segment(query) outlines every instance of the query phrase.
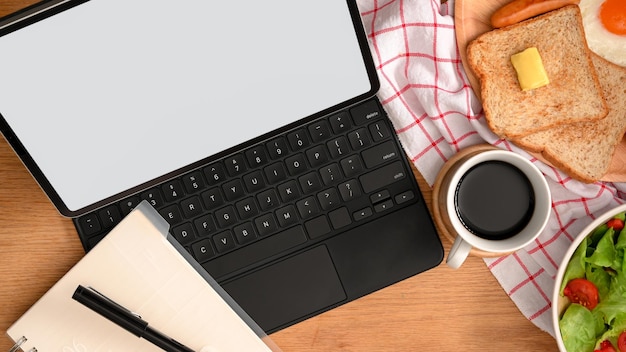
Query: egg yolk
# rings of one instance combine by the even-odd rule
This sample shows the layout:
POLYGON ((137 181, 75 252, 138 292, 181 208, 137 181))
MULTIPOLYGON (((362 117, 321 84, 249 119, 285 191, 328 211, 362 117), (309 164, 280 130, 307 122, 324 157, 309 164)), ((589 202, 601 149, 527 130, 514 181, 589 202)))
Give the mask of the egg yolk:
POLYGON ((615 34, 620 35, 626 35, 626 1, 622 0, 606 0, 601 6, 599 16, 602 23, 607 30, 615 34))

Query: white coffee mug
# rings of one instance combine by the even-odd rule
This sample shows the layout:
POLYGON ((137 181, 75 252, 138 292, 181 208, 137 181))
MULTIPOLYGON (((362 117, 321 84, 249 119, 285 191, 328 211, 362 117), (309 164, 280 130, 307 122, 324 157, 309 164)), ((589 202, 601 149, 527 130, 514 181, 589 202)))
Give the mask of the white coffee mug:
POLYGON ((530 161, 518 154, 506 150, 492 149, 473 154, 459 160, 447 172, 443 177, 440 199, 442 207, 441 212, 442 219, 447 228, 457 234, 446 261, 449 267, 458 268, 466 260, 472 248, 491 253, 509 253, 524 247, 536 239, 546 226, 551 210, 551 194, 546 180, 540 171, 530 161), (492 232, 489 215, 490 210, 500 214, 504 218, 510 217, 506 213, 512 213, 511 218, 517 222, 515 227, 508 227, 500 233, 495 228, 492 232), (473 197, 474 202, 469 202, 474 208, 463 209, 461 204, 468 204, 465 197, 473 197), (472 213, 482 213, 476 217, 483 224, 479 226, 473 223, 472 213), (468 182, 479 182, 480 179, 493 184, 476 185, 468 182), (510 205, 518 210, 513 210, 499 209, 510 205), (521 201, 509 196, 522 194, 521 201), (479 208, 474 204, 483 202, 484 206, 479 208), (522 208, 524 213, 514 214, 522 208), (501 193, 510 197, 500 197, 501 193), (511 187, 519 183, 520 187, 511 187), (492 204, 487 202, 495 200, 492 204), (523 205, 519 207, 516 202, 523 205), (487 192, 481 193, 486 188, 487 192))

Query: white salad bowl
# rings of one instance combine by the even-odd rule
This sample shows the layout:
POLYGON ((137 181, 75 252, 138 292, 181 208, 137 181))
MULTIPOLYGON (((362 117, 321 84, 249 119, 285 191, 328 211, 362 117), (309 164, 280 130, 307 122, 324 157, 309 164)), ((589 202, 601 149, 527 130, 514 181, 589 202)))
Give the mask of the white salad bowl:
MULTIPOLYGON (((584 228, 572 242, 559 266, 555 281, 552 299, 552 320, 558 347, 561 352, 576 352, 574 351, 567 351, 562 338, 559 322, 563 314, 568 307, 570 303, 568 299, 560 295, 560 290, 566 269, 570 261, 576 250, 585 238, 592 234, 595 229, 609 220, 619 213, 626 211, 626 203, 611 209, 600 215, 593 221, 584 228)), ((619 351, 616 345, 615 347, 616 351, 619 351)))

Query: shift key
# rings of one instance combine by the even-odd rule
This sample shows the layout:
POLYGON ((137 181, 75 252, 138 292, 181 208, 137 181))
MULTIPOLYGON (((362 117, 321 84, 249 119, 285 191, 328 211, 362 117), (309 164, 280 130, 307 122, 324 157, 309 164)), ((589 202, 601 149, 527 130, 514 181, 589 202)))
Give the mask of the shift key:
POLYGON ((380 168, 363 175, 360 177, 360 181, 365 193, 371 192, 389 185, 406 177, 407 173, 401 161, 398 161, 380 168))
POLYGON ((398 153, 392 141, 389 141, 363 151, 362 156, 364 161, 367 168, 372 168, 382 164, 398 157, 398 153))

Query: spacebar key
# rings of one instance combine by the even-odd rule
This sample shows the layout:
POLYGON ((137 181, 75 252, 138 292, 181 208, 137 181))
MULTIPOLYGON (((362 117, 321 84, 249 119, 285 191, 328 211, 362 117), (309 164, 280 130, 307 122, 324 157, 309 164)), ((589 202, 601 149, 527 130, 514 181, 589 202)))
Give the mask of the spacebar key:
POLYGON ((307 241, 307 238, 302 226, 296 226, 262 239, 254 243, 217 258, 202 265, 215 280, 225 275, 279 253, 307 241))

